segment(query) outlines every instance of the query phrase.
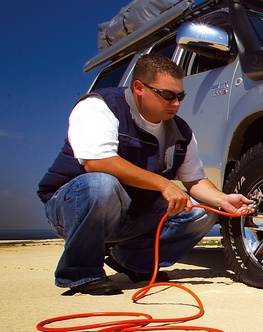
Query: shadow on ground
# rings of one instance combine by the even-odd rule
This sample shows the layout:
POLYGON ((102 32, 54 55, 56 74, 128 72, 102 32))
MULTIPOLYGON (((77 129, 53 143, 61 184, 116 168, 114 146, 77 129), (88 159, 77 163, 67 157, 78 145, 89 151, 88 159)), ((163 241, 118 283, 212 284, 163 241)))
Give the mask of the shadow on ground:
MULTIPOLYGON (((172 267, 168 269, 163 268, 162 270, 166 271, 169 276, 170 280, 176 283, 184 284, 185 283, 195 285, 219 283, 223 283, 228 284, 233 282, 233 275, 229 269, 223 252, 223 248, 218 248, 202 247, 200 248, 196 247, 187 256, 182 259, 172 267)), ((128 279, 128 277, 123 274, 115 273, 111 270, 113 273, 110 278, 121 285, 122 289, 137 289, 145 286, 149 282, 141 282, 135 284, 128 279)))

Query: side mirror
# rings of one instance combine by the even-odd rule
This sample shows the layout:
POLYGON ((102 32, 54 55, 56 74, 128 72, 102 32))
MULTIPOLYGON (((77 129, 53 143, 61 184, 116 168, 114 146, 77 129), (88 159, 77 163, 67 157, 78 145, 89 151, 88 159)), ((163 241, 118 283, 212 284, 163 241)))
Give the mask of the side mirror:
POLYGON ((186 50, 200 54, 212 58, 220 58, 224 59, 227 57, 231 57, 230 52, 230 47, 231 49, 228 33, 224 30, 218 27, 200 23, 194 22, 184 22, 180 27, 177 34, 176 41, 178 46, 186 50))

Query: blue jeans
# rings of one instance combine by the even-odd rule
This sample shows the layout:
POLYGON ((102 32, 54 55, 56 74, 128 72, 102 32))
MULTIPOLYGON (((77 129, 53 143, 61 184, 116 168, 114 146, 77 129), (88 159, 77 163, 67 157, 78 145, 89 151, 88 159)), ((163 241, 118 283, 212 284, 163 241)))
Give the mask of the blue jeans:
MULTIPOLYGON (((156 230, 161 219, 167 209, 167 201, 160 195, 145 214, 135 218, 127 214, 131 200, 118 180, 113 176, 102 173, 87 173, 77 177, 59 189, 47 203, 45 207, 46 215, 53 230, 56 234, 66 240, 63 254, 58 263, 55 273, 55 284, 60 287, 74 287, 97 279, 106 275, 104 270, 105 242, 115 242, 118 244, 113 249, 112 255, 120 264, 129 269, 139 272, 152 272, 154 264, 154 243, 156 230)), ((174 215, 169 215, 162 229, 160 239, 160 250, 159 267, 171 266, 192 249, 214 225, 216 219, 213 213, 207 212, 200 208, 195 208, 189 213, 184 212, 174 215)))

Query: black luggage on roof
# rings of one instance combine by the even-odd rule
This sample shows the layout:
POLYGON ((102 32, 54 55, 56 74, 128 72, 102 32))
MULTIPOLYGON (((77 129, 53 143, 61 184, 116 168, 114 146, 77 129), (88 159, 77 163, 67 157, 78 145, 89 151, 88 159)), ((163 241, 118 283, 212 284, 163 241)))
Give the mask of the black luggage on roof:
POLYGON ((125 37, 157 17, 161 15, 166 11, 177 5, 177 4, 183 0, 133 0, 131 3, 124 7, 122 7, 118 14, 111 19, 110 21, 99 24, 98 43, 98 47, 99 51, 100 51, 114 44, 119 40, 125 37))
MULTIPOLYGON (((105 62, 117 57, 123 57, 124 55, 137 49, 137 43, 144 43, 144 41, 148 40, 148 43, 152 35, 164 29, 172 22, 177 20, 191 10, 194 4, 194 0, 173 0, 174 6, 170 7, 165 10, 159 15, 152 19, 147 21, 147 23, 139 27, 131 33, 123 35, 119 38, 115 37, 114 43, 110 46, 108 42, 107 47, 100 49, 97 55, 88 60, 84 65, 84 72, 87 72, 91 70, 105 62)), ((161 3, 165 3, 168 0, 159 0, 161 3)), ((208 0, 208 2, 213 2, 217 0, 208 0)), ((107 24, 108 23, 104 23, 106 29, 107 24)), ((137 0, 139 5, 139 3, 141 0, 137 0)), ((101 40, 103 40, 102 35, 101 36, 101 40)), ((149 2, 151 0, 146 0, 149 2)), ((157 0, 153 0, 157 2, 157 0)))

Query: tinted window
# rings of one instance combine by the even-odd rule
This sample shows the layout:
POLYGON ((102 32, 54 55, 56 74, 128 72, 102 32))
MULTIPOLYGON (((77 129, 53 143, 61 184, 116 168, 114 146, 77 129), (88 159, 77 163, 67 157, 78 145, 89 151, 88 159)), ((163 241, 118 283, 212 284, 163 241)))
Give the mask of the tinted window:
POLYGON ((152 48, 151 53, 159 53, 169 58, 172 58, 176 45, 176 41, 175 36, 173 38, 169 38, 169 39, 162 42, 156 45, 152 48))
POLYGON ((189 52, 185 59, 183 67, 185 68, 186 75, 191 75, 203 72, 221 67, 227 65, 226 61, 210 58, 205 56, 189 52))
POLYGON ((259 39, 261 43, 262 46, 263 44, 263 14, 253 13, 254 12, 249 12, 248 15, 251 23, 254 29, 255 34, 256 34, 259 39))
POLYGON ((125 58, 120 61, 109 66, 102 70, 97 79, 91 90, 108 87, 114 87, 118 86, 130 62, 134 55, 132 55, 125 58))

